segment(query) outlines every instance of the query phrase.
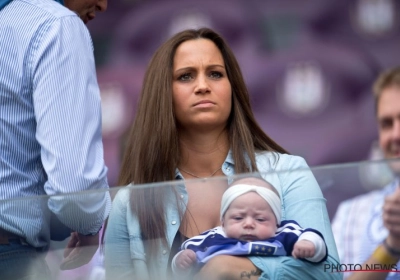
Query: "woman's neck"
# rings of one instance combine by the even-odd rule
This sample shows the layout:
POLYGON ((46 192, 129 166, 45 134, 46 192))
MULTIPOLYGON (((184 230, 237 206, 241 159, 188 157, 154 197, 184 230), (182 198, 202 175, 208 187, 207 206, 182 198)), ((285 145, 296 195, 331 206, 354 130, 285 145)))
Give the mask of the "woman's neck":
POLYGON ((214 172, 219 174, 218 170, 226 158, 230 147, 229 144, 228 133, 224 131, 217 134, 199 134, 195 135, 187 134, 180 134, 180 145, 181 159, 178 167, 179 169, 192 177, 210 177, 210 175, 215 176, 214 172))

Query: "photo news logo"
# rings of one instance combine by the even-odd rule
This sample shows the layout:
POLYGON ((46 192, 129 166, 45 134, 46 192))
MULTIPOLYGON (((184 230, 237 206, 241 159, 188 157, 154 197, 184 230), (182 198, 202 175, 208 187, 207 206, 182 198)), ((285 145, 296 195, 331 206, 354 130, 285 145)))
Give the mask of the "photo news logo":
POLYGON ((397 267, 397 264, 364 264, 364 266, 361 264, 340 264, 336 265, 330 264, 325 264, 324 267, 324 272, 336 273, 349 272, 391 272, 400 273, 400 268, 397 267))

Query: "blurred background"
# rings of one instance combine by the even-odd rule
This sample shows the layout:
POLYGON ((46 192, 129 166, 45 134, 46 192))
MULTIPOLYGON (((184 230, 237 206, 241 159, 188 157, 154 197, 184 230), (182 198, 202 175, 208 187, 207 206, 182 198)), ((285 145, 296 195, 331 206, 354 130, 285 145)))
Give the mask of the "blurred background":
POLYGON ((291 153, 304 157, 310 166, 316 167, 316 176, 327 199, 330 216, 334 213, 338 202, 367 190, 380 187, 389 180, 391 175, 383 164, 376 164, 374 171, 359 164, 348 169, 348 163, 382 158, 376 143, 377 131, 371 87, 376 76, 383 70, 400 64, 398 52, 400 45, 399 10, 400 1, 392 0, 187 0, 109 0, 107 13, 100 14, 88 26, 94 43, 99 83, 101 88, 103 111, 103 134, 106 162, 109 168, 109 181, 111 185, 116 185, 125 134, 134 117, 145 69, 152 55, 159 45, 173 34, 184 29, 206 26, 213 28, 224 36, 237 56, 250 92, 254 113, 265 132, 291 153), (329 166, 337 166, 336 171, 340 170, 340 176, 335 176, 329 166))

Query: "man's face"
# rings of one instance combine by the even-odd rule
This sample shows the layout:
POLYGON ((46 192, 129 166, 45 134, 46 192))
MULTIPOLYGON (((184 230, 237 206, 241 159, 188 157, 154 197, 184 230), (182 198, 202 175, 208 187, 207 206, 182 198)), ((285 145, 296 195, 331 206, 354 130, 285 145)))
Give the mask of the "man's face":
POLYGON ((71 10, 77 13, 84 22, 86 24, 91 20, 95 18, 96 14, 96 12, 104 12, 107 8, 107 0, 64 0, 64 5, 71 10))
POLYGON ((384 154, 386 159, 397 159, 399 160, 389 162, 392 169, 396 174, 400 174, 400 87, 396 86, 392 86, 383 90, 379 99, 377 109, 377 117, 379 128, 379 138, 380 146, 384 154))

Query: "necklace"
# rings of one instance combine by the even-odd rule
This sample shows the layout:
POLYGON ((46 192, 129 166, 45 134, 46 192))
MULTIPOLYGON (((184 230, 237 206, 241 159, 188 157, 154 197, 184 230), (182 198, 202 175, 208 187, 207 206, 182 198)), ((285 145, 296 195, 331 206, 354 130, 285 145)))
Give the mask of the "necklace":
MULTIPOLYGON (((180 171, 184 171, 183 172, 196 178, 202 179, 203 178, 208 178, 206 177, 201 177, 196 175, 181 168, 179 168, 180 171)), ((220 167, 216 170, 209 176, 207 177, 212 177, 222 168, 220 167)))

